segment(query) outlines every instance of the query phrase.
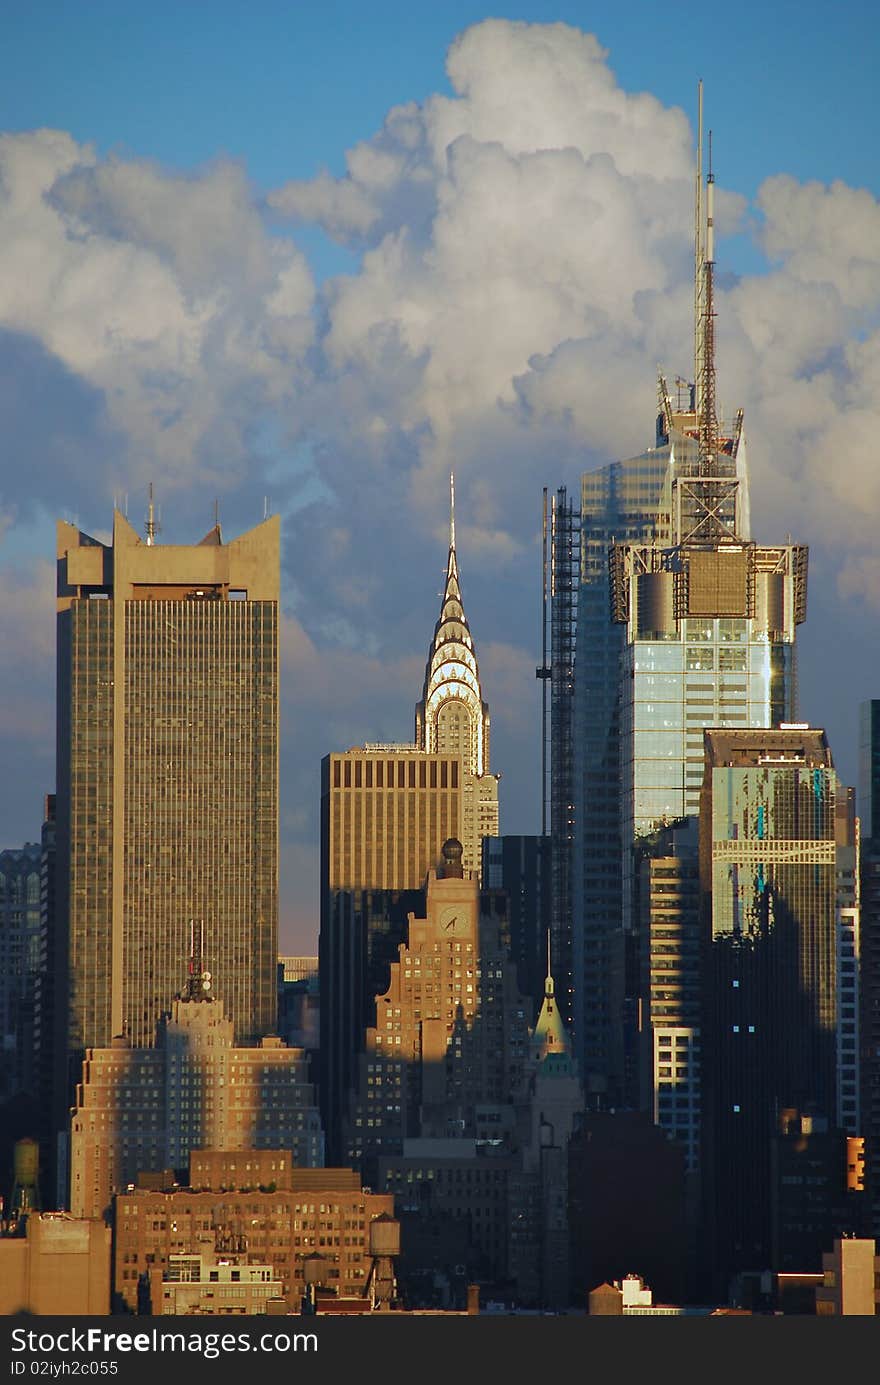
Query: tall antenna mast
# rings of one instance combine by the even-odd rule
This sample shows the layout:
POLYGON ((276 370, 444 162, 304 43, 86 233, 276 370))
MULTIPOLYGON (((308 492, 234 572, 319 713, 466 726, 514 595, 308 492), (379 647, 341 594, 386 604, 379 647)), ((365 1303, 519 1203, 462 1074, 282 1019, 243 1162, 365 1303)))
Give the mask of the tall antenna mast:
POLYGON ((146 542, 148 546, 152 546, 155 542, 155 538, 161 527, 156 519, 153 496, 153 483, 151 482, 148 489, 148 510, 145 525, 146 542))
POLYGON ((454 480, 454 473, 450 473, 450 548, 455 549, 455 503, 454 480))
POLYGON ((548 830, 547 814, 548 810, 547 753, 548 749, 547 736, 548 710, 548 684, 550 676, 547 654, 548 616, 548 491, 545 485, 543 493, 542 534, 542 663, 535 673, 542 681, 542 703, 541 766, 542 836, 546 837, 548 830))
POLYGON ((714 319, 714 176, 712 168, 712 135, 709 131, 709 168, 706 183, 706 210, 705 253, 703 268, 702 335, 702 374, 700 384, 700 405, 698 416, 701 475, 711 475, 715 471, 718 448, 718 424, 716 408, 716 389, 714 319))

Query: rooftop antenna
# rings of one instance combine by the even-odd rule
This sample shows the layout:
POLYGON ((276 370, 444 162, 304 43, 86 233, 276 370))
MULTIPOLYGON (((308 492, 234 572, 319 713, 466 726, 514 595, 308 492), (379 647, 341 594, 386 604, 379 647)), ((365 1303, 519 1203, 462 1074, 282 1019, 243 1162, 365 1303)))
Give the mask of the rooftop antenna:
POLYGON ((712 168, 712 131, 709 135, 709 166, 706 183, 706 203, 705 246, 703 268, 702 317, 702 374, 700 384, 700 405, 698 416, 701 474, 710 475, 715 471, 718 447, 714 327, 714 174, 712 168))
POLYGON ((204 969, 204 920, 198 920, 198 945, 196 941, 196 920, 190 919, 190 952, 186 993, 186 999, 209 999, 212 986, 211 972, 204 969))
POLYGON ((536 670, 536 675, 542 682, 541 694, 542 700, 541 766, 542 800, 542 837, 547 835, 548 782, 547 775, 548 685, 551 673, 548 661, 547 636, 548 630, 548 489, 543 486, 542 516, 542 663, 536 670))
POLYGON ((695 181, 694 291, 694 394, 693 407, 698 418, 702 404, 700 397, 703 363, 702 302, 704 251, 702 211, 702 161, 703 85, 701 78, 698 83, 697 150, 695 181))
POLYGON ((263 519, 264 521, 268 518, 269 514, 269 505, 268 496, 264 496, 263 513, 263 519))
POLYGON ((214 526, 219 534, 220 528, 219 498, 215 497, 214 504, 214 526))
POLYGON ((146 542, 149 547, 155 544, 155 538, 161 527, 156 517, 153 496, 153 483, 150 481, 148 491, 148 510, 145 525, 146 542))

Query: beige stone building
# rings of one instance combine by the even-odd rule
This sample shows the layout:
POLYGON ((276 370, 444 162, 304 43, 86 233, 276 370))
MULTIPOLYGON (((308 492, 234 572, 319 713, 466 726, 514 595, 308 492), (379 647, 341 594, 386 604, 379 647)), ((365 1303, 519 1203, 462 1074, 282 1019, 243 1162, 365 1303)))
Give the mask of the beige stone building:
POLYGON ((877 1305, 880 1298, 880 1257, 877 1253, 877 1244, 873 1239, 850 1237, 835 1240, 833 1250, 822 1255, 823 1283, 815 1289, 816 1311, 817 1316, 848 1315, 874 1316, 877 1312, 877 1305))
POLYGON ((171 1255, 167 1269, 155 1268, 149 1274, 151 1316, 216 1315, 254 1316, 267 1314, 270 1301, 281 1301, 283 1287, 271 1266, 249 1263, 245 1257, 236 1255, 192 1254, 171 1255))
POLYGON ((103 1221, 78 1219, 64 1213, 31 1213, 26 1218, 23 1234, 0 1236, 0 1316, 26 1313, 38 1316, 102 1316, 110 1313, 111 1253, 111 1231, 103 1221))
POLYGON ((399 947, 398 960, 391 965, 388 989, 376 998, 376 1023, 368 1028, 347 1125, 348 1159, 368 1165, 379 1155, 400 1154, 406 1137, 475 1139, 478 1121, 500 1113, 522 1081, 529 1031, 525 1004, 517 989, 516 972, 497 919, 481 915, 479 882, 463 872, 460 844, 453 839, 444 845, 445 860, 441 869, 428 871, 425 918, 410 915, 407 942, 399 947))
POLYGON ((115 1247, 112 1284, 117 1298, 135 1312, 147 1291, 151 1274, 167 1269, 173 1255, 233 1256, 271 1269, 273 1278, 282 1284, 282 1295, 293 1311, 298 1311, 306 1285, 305 1258, 320 1256, 322 1284, 342 1296, 364 1294, 370 1273, 370 1223, 375 1217, 393 1215, 393 1196, 389 1193, 372 1193, 362 1187, 359 1176, 350 1169, 292 1169, 288 1187, 269 1192, 248 1186, 152 1191, 137 1188, 114 1198, 115 1247))
POLYGON ((113 1195, 137 1183, 139 1174, 147 1170, 186 1170, 196 1151, 290 1150, 295 1163, 308 1169, 324 1163, 323 1133, 304 1050, 285 1046, 278 1037, 269 1036, 253 1047, 235 1046, 232 1020, 226 1017, 222 1001, 203 990, 201 967, 195 966, 188 991, 174 1001, 170 1014, 161 1021, 155 1048, 132 1048, 119 1039, 112 1046, 87 1050, 71 1122, 71 1209, 76 1216, 99 1217, 107 1213, 113 1195))

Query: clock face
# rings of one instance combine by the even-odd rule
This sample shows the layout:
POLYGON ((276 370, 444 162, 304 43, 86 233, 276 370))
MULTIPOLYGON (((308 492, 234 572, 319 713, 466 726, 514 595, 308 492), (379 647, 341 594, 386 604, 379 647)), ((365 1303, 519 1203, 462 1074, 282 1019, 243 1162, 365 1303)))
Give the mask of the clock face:
POLYGON ((453 934, 459 931, 463 925, 463 920, 460 916, 458 906, 448 906, 440 913, 440 924, 442 931, 453 934))

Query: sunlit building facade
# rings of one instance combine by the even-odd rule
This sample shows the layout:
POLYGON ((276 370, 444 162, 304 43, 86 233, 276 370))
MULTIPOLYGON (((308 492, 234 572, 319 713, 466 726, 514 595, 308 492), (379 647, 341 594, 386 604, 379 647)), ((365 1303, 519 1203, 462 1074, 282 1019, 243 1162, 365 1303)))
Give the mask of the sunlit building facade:
POLYGON ((223 1002, 202 991, 199 975, 185 993, 175 999, 159 1025, 155 1046, 135 1049, 119 1038, 112 1046, 87 1049, 71 1119, 71 1210, 78 1216, 105 1216, 113 1198, 146 1171, 185 1170, 202 1150, 242 1151, 281 1150, 300 1168, 320 1167, 325 1162, 323 1133, 305 1050, 286 1045, 276 1036, 265 1036, 257 1045, 235 1045, 233 1020, 226 1015, 223 1002))

